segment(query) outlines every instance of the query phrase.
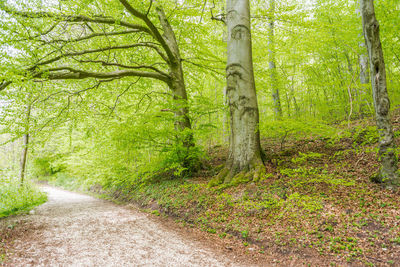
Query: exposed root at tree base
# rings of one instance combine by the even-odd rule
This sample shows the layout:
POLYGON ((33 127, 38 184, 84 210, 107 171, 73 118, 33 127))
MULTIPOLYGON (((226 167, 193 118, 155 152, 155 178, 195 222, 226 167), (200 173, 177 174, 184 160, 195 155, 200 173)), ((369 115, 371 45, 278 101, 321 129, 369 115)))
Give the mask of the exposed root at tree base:
POLYGON ((384 189, 395 191, 399 188, 400 182, 398 174, 392 175, 390 176, 386 174, 386 176, 382 170, 381 169, 380 171, 370 176, 370 181, 381 185, 384 189))
POLYGON ((239 172, 234 172, 232 168, 224 167, 215 178, 210 181, 208 185, 211 187, 216 186, 222 184, 227 184, 236 185, 253 181, 257 182, 264 177, 266 173, 265 166, 262 164, 257 164, 247 170, 243 170, 239 172))

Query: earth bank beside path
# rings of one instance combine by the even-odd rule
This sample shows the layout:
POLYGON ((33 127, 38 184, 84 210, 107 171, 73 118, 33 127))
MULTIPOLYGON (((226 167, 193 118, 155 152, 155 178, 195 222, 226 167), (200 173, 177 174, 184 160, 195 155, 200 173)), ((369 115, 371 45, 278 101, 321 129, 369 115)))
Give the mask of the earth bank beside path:
POLYGON ((8 248, 6 266, 165 266, 248 266, 252 264, 234 261, 234 256, 226 255, 219 251, 213 251, 201 242, 195 241, 186 237, 178 231, 172 230, 150 218, 149 214, 84 195, 46 186, 42 190, 48 193, 48 202, 35 209, 35 214, 26 216, 19 220, 18 232, 8 248))

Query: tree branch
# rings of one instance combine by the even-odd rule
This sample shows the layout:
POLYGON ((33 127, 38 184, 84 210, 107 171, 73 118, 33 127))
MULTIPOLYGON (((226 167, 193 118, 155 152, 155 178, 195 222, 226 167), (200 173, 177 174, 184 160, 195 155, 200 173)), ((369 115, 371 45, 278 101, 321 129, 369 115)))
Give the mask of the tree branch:
POLYGON ((146 65, 142 65, 134 66, 127 65, 116 63, 107 62, 102 60, 80 60, 77 62, 84 63, 98 63, 103 65, 104 66, 113 66, 130 69, 150 69, 163 75, 167 77, 171 77, 166 73, 153 66, 146 65))
POLYGON ((168 57, 170 62, 174 62, 175 61, 175 57, 171 50, 166 41, 155 25, 153 23, 147 16, 146 14, 142 13, 134 8, 125 0, 119 0, 119 1, 127 10, 130 14, 142 20, 147 26, 150 30, 152 34, 152 35, 161 45, 167 54, 168 57))
POLYGON ((9 81, 2 81, 0 84, 0 92, 3 90, 13 82, 9 81))
POLYGON ((68 67, 59 67, 57 68, 51 68, 45 71, 42 71, 33 75, 32 78, 43 78, 51 80, 65 80, 76 79, 76 80, 89 78, 108 79, 112 78, 135 77, 142 77, 156 79, 164 82, 169 84, 170 80, 169 77, 153 72, 138 71, 132 70, 120 70, 109 72, 94 72, 79 70, 68 67))
POLYGON ((148 47, 153 49, 164 59, 166 59, 164 54, 159 49, 156 44, 152 43, 138 43, 130 45, 125 45, 110 47, 106 47, 97 49, 78 51, 80 52, 74 52, 62 54, 51 59, 49 59, 45 61, 37 63, 28 70, 32 70, 39 66, 50 64, 60 60, 61 59, 68 57, 79 56, 94 53, 102 52, 111 50, 126 49, 137 47, 148 47))
POLYGON ((34 19, 37 18, 53 18, 60 21, 70 22, 74 23, 75 22, 83 22, 104 24, 113 25, 119 25, 128 28, 148 33, 152 35, 152 31, 148 28, 142 25, 134 24, 127 22, 115 19, 111 17, 99 16, 90 17, 82 15, 73 15, 59 14, 48 12, 26 12, 15 10, 7 6, 0 2, 0 9, 11 15, 15 15, 26 18, 30 18, 34 19))
POLYGON ((50 41, 38 40, 41 42, 46 44, 63 43, 73 43, 82 41, 97 37, 104 36, 110 36, 121 35, 139 32, 138 30, 126 30, 128 31, 112 32, 99 33, 95 33, 88 35, 84 36, 74 39, 67 40, 63 39, 54 39, 50 41))

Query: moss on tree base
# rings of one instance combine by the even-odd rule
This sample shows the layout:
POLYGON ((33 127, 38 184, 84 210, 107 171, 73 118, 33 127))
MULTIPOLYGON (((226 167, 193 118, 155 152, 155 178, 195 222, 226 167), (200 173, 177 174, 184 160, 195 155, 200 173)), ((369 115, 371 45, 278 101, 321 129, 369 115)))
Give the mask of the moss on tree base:
POLYGON ((208 184, 209 188, 215 186, 222 184, 227 184, 236 185, 253 181, 255 182, 259 181, 262 177, 266 175, 265 166, 261 163, 259 164, 253 165, 253 167, 235 173, 233 168, 224 167, 219 173, 219 174, 212 179, 208 184))
POLYGON ((374 174, 370 176, 370 181, 381 185, 383 188, 391 190, 396 190, 398 187, 399 189, 400 181, 399 176, 397 172, 397 176, 393 177, 389 177, 382 172, 382 170, 378 171, 380 172, 374 174))

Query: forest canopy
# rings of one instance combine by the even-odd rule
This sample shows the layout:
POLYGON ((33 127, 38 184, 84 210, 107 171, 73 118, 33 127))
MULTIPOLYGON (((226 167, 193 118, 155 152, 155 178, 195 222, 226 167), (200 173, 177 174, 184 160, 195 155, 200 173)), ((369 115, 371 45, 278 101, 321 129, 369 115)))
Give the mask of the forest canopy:
MULTIPOLYGON (((286 142, 306 136, 334 140, 353 121, 375 116, 367 48, 363 34, 362 13, 359 1, 279 1, 273 0, 253 1, 246 13, 248 25, 237 23, 243 29, 230 28, 235 3, 231 7, 222 1, 126 1, 4 1, 0 3, 1 24, 0 47, 1 132, 3 144, 8 145, 18 141, 28 160, 27 168, 30 176, 37 177, 62 173, 85 184, 98 184, 106 188, 122 187, 169 177, 187 177, 205 167, 209 151, 215 147, 231 145, 226 155, 228 163, 214 182, 230 182, 233 177, 257 180, 266 175, 265 164, 271 161, 271 152, 260 146, 268 140, 275 140, 283 150, 286 142), (258 147, 255 153, 245 153, 247 138, 255 133, 250 147, 258 147), (241 71, 243 60, 249 60, 247 67, 253 74, 244 79, 241 71), (241 36, 251 36, 251 43, 236 45, 241 36), (249 86, 254 90, 250 98, 240 91, 249 86), (244 47, 249 45, 249 51, 240 60, 244 47), (258 169, 249 176, 245 173, 254 168, 258 169), (240 82, 250 79, 250 86, 240 82)), ((393 109, 399 103, 400 50, 398 39, 399 26, 397 12, 399 5, 395 0, 375 1, 386 71, 388 95, 393 109)), ((393 148, 381 150, 381 157, 393 148)))
MULTIPOLYGON (((135 204, 156 216, 161 213, 224 239, 234 239, 249 253, 274 252, 292 265, 292 252, 301 258, 308 253, 326 263, 369 265, 394 264, 400 256, 400 211, 398 162, 400 129, 400 4, 398 0, 225 0, 82 0, 0 0, 0 217, 27 211, 47 200, 33 183, 46 183, 135 204)), ((0 238, 0 264, 2 257, 2 242, 0 238)))

